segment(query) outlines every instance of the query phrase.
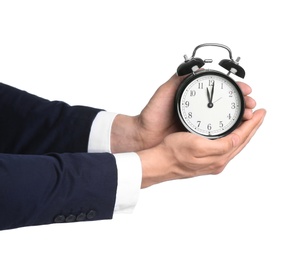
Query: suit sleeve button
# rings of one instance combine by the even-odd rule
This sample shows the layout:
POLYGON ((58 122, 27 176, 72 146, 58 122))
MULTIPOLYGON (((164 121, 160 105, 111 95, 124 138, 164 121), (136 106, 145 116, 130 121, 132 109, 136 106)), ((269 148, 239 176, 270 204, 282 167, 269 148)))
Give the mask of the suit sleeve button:
POLYGON ((66 218, 66 222, 74 222, 76 220, 76 216, 72 214, 71 214, 66 218))
POLYGON ((63 215, 59 215, 55 217, 54 222, 57 223, 63 223, 65 220, 65 216, 63 215))
POLYGON ((85 213, 81 213, 77 216, 76 220, 79 221, 84 221, 86 218, 86 214, 85 213))
POLYGON ((87 215, 87 219, 90 220, 94 219, 96 216, 96 211, 94 210, 90 210, 87 215))

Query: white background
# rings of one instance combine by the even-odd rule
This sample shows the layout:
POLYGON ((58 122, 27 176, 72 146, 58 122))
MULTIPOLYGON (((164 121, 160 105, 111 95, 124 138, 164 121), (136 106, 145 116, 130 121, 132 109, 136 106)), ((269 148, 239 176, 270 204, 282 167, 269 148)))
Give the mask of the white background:
MULTIPOLYGON (((288 0, 282 1, 200 1, 148 1, 128 0, 106 1, 74 0, 28 1, 0 0, 0 81, 52 100, 63 100, 72 105, 78 104, 104 108, 109 111, 133 115, 138 114, 158 87, 174 73, 186 53, 189 57, 197 45, 208 42, 218 42, 228 45, 232 50, 234 57, 241 56, 241 64, 247 72, 245 80, 253 89, 252 96, 257 100, 257 108, 266 108, 268 112, 264 123, 250 143, 227 167, 222 174, 161 184, 141 191, 139 201, 133 214, 116 216, 114 220, 83 223, 30 227, 0 232, 0 259, 15 259, 199 259, 212 260, 271 259, 300 259, 300 226, 299 131, 299 57, 299 10, 295 1, 288 0)), ((206 49, 199 51, 200 58, 214 58, 216 62, 228 56, 224 50, 215 50, 216 57, 205 57, 206 49)))

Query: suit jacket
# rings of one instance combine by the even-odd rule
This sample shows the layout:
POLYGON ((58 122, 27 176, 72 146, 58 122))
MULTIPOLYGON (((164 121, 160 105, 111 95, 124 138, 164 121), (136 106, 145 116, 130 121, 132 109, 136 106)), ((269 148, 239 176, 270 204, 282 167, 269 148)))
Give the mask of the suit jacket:
POLYGON ((4 84, 0 83, 0 230, 33 225, 107 219, 112 218, 116 196, 117 180, 117 170, 114 156, 108 153, 96 154, 87 154, 87 147, 90 128, 96 115, 101 110, 80 106, 70 106, 63 102, 46 100, 4 84))

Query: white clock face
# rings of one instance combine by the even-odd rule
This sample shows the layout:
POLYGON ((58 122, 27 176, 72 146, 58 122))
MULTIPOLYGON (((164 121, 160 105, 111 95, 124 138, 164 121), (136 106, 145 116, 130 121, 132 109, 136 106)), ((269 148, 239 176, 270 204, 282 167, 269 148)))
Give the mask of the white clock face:
POLYGON ((221 136, 235 128, 241 119, 244 108, 243 98, 240 90, 233 84, 234 82, 216 74, 203 73, 205 74, 190 82, 183 91, 177 105, 178 112, 180 113, 182 122, 188 130, 207 137, 213 139, 221 136))

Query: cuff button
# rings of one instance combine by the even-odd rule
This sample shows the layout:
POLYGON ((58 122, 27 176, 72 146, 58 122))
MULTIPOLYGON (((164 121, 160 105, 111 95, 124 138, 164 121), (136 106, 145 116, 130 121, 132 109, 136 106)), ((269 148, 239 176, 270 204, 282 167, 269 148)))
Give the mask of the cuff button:
POLYGON ((77 216, 76 220, 78 221, 82 221, 86 220, 86 214, 85 213, 81 213, 77 216))
POLYGON ((74 222, 76 220, 76 216, 72 214, 70 215, 66 218, 66 222, 74 222))
POLYGON ((61 223, 65 222, 65 216, 63 215, 59 215, 55 217, 54 222, 57 223, 61 223))
POLYGON ((91 220, 95 218, 96 216, 96 211, 94 210, 90 210, 87 215, 88 216, 86 216, 88 220, 91 220))

